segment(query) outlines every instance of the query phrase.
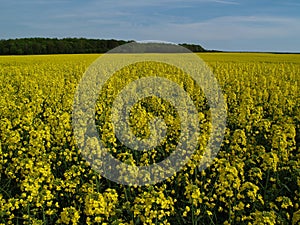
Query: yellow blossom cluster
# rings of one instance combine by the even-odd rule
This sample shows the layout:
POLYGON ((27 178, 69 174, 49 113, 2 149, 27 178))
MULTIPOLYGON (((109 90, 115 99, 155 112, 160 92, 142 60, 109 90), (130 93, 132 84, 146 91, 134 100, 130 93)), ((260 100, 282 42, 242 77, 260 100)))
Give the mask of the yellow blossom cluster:
MULTIPOLYGON (((157 184, 142 186, 127 186, 111 181, 92 169, 91 162, 101 166, 103 162, 97 160, 97 148, 92 149, 88 157, 84 157, 75 140, 72 124, 72 109, 75 91, 80 80, 87 68, 99 55, 10 56, 0 58, 0 224, 81 224, 132 225, 153 224, 157 225, 202 224, 239 224, 246 225, 257 224, 281 225, 288 224, 297 225, 300 221, 300 60, 300 55, 207 53, 199 54, 210 67, 217 79, 223 91, 227 106, 227 125, 223 142, 217 156, 209 167, 201 171, 198 166, 201 160, 212 129, 210 108, 204 93, 196 83, 184 71, 164 63, 144 62, 129 66, 119 71, 105 83, 95 106, 95 123, 101 140, 108 151, 117 159, 130 166, 146 166, 161 162, 175 151, 180 139, 181 126, 179 114, 171 103, 157 97, 148 97, 134 104, 130 113, 129 123, 133 134, 139 139, 150 138, 152 132, 149 122, 158 117, 166 123, 166 135, 158 145, 150 150, 136 151, 128 148, 116 137, 110 116, 112 103, 122 89, 132 81, 147 76, 162 76, 175 82, 188 93, 198 111, 200 134, 196 151, 184 167, 165 180, 157 184)), ((87 145, 96 147, 96 139, 88 139, 87 145)), ((128 171, 120 171, 119 176, 128 176, 128 171)), ((145 180, 150 179, 146 174, 145 180)))

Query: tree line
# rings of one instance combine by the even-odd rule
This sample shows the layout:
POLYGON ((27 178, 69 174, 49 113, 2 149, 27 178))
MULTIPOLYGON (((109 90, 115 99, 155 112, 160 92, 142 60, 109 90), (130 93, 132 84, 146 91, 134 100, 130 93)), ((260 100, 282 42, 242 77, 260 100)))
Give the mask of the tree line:
MULTIPOLYGON (((19 39, 14 39, 0 40, 0 55, 28 55, 51 54, 75 54, 98 53, 104 53, 114 48, 127 43, 134 42, 133 40, 129 41, 110 39, 111 40, 97 39, 75 38, 65 38, 61 39, 55 38, 21 38, 19 39)), ((202 46, 193 44, 187 44, 185 43, 180 45, 194 52, 202 52, 206 51, 202 46)))

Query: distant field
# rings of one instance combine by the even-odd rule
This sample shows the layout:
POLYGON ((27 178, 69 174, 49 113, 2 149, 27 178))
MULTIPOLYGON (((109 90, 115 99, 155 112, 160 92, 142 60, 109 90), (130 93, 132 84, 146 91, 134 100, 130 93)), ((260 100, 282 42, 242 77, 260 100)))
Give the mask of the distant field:
POLYGON ((76 88, 83 74, 91 63, 98 58, 99 54, 85 55, 4 56, 0 56, 0 224, 165 224, 271 224, 300 224, 300 54, 230 53, 199 53, 198 55, 208 64, 216 77, 223 91, 227 106, 227 126, 222 146, 213 164, 204 171, 199 171, 197 166, 210 133, 211 122, 209 107, 203 93, 188 75, 177 76, 181 71, 161 64, 142 63, 120 70, 99 95, 99 99, 95 107, 96 122, 98 126, 99 135, 106 146, 116 158, 131 165, 147 165, 161 161, 174 150, 180 135, 180 118, 171 104, 149 97, 135 106, 131 122, 133 132, 142 138, 150 136, 148 125, 149 119, 157 115, 163 118, 168 126, 168 136, 163 144, 149 151, 142 151, 140 155, 130 151, 116 139, 109 119, 111 102, 131 78, 146 76, 151 72, 171 79, 174 72, 174 80, 191 96, 202 119, 199 124, 202 133, 196 153, 184 168, 169 179, 153 186, 133 187, 116 184, 97 174, 82 157, 74 139, 72 124, 72 106, 76 88))
POLYGON ((213 62, 217 61, 228 62, 260 62, 277 63, 281 63, 286 62, 298 64, 300 63, 300 54, 281 54, 259 53, 198 53, 198 54, 201 58, 207 62, 213 62))
MULTIPOLYGON (((263 63, 261 62, 270 63, 287 63, 300 64, 300 54, 281 54, 259 53, 194 53, 201 57, 204 61, 208 63, 223 62, 257 62, 263 63)), ((97 59, 102 54, 75 54, 73 55, 44 55, 22 56, 0 56, 1 60, 1 65, 9 63, 19 63, 26 64, 37 63, 43 63, 47 60, 55 61, 58 60, 67 61, 65 60, 71 61, 69 60, 76 61, 82 61, 90 63, 97 59)))

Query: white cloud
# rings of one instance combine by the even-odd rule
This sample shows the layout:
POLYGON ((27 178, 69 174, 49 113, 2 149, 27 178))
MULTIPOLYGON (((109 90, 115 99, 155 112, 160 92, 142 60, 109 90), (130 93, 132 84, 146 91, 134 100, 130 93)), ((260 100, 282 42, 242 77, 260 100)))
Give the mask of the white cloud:
POLYGON ((278 43, 282 43, 282 51, 286 50, 289 43, 292 39, 294 49, 300 51, 300 46, 299 39, 300 33, 299 26, 300 22, 300 18, 279 17, 265 16, 237 16, 219 17, 192 23, 173 23, 164 18, 166 20, 160 20, 163 18, 153 18, 153 23, 146 24, 142 24, 138 17, 136 23, 127 20, 121 21, 118 18, 106 16, 102 17, 98 14, 88 13, 83 15, 85 19, 83 20, 73 18, 74 15, 69 15, 70 19, 69 23, 62 23, 58 24, 49 22, 41 25, 34 23, 27 24, 28 27, 51 31, 51 35, 64 36, 79 36, 97 38, 109 38, 143 40, 160 40, 181 43, 186 42, 193 43, 206 44, 203 46, 208 48, 237 49, 243 49, 242 44, 238 47, 236 43, 243 43, 248 51, 247 46, 251 45, 258 49, 263 49, 266 45, 270 46, 273 41, 278 47, 278 43))
POLYGON ((220 4, 235 5, 240 5, 240 3, 235 1, 220 0, 212 0, 212 2, 220 3, 220 4))
POLYGON ((253 39, 281 38, 300 35, 299 25, 300 23, 300 19, 292 18, 269 17, 255 16, 238 16, 234 17, 221 17, 199 22, 180 24, 171 23, 167 24, 162 24, 151 27, 146 30, 140 31, 143 36, 151 35, 151 38, 156 38, 174 41, 183 40, 201 40, 205 41, 216 40, 223 41, 237 39, 244 39, 248 40, 253 39))
POLYGON ((91 5, 99 7, 103 7, 108 8, 106 7, 121 8, 129 8, 127 7, 136 8, 142 7, 157 6, 163 6, 172 8, 173 7, 177 7, 181 6, 182 7, 190 5, 192 6, 196 4, 206 3, 217 4, 222 4, 239 5, 240 3, 236 1, 232 0, 184 0, 186 1, 178 0, 151 0, 147 1, 135 0, 126 0, 128 1, 120 0, 113 0, 115 1, 108 0, 98 1, 100 0, 95 0, 88 3, 87 4, 87 5, 91 5))
POLYGON ((64 3, 70 3, 73 1, 69 0, 25 0, 21 1, 15 0, 6 0, 3 2, 7 5, 16 5, 16 6, 21 4, 24 5, 22 6, 27 5, 46 4, 50 5, 64 3))

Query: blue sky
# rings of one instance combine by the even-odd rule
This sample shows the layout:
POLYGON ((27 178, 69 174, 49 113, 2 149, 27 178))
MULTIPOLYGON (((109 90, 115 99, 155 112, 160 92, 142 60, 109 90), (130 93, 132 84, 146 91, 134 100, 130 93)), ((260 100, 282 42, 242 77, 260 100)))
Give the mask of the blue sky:
POLYGON ((300 0, 294 0, 175 0, 66 0, 0 0, 0 39, 27 37, 78 37, 133 40, 159 40, 180 43, 192 43, 199 44, 208 49, 247 51, 277 51, 300 52, 300 0))

